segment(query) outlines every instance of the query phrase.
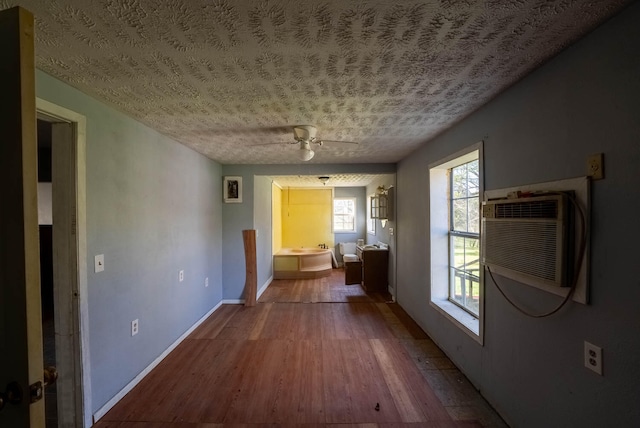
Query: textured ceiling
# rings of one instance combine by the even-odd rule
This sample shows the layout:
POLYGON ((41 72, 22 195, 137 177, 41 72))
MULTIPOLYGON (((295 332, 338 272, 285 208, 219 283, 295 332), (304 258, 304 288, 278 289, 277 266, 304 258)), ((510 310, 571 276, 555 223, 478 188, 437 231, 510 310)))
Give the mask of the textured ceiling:
POLYGON ((318 147, 311 163, 381 163, 395 162, 458 121, 623 7, 630 0, 508 0, 356 1, 334 0, 323 1, 141 0, 0 0, 0 9, 19 4, 35 14, 37 67, 222 164, 264 164, 299 163, 290 126, 301 124, 316 125, 319 139, 356 141, 361 143, 318 147))

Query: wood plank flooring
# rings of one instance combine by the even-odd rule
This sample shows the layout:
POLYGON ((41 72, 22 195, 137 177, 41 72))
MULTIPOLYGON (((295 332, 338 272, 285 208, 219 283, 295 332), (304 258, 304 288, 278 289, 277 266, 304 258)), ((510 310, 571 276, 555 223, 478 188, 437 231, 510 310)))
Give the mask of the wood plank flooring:
POLYGON ((329 278, 306 280, 277 280, 264 292, 257 306, 223 305, 181 344, 94 426, 98 428, 135 428, 294 427, 387 428, 418 427, 441 428, 506 427, 503 422, 464 377, 428 337, 388 295, 366 295, 358 285, 344 285, 344 272, 338 270, 329 278))

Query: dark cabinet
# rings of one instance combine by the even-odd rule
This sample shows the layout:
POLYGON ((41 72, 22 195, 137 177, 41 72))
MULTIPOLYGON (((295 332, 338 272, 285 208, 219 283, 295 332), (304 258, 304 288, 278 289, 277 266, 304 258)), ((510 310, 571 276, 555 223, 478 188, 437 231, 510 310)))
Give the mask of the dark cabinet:
POLYGON ((365 249, 362 247, 357 247, 357 253, 362 263, 362 285, 365 291, 388 291, 388 261, 389 253, 388 249, 381 249, 377 248, 369 249, 365 249))
POLYGON ((362 281, 362 261, 351 261, 349 262, 345 262, 344 267, 345 265, 345 284, 347 285, 356 284, 360 284, 362 281))

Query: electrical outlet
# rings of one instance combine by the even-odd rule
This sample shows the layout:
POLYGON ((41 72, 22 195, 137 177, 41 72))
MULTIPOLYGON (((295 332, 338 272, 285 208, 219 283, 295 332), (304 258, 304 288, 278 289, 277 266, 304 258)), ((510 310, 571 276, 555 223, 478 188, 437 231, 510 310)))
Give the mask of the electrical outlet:
POLYGON ((599 153, 589 156, 587 159, 587 175, 591 177, 592 180, 598 180, 604 178, 604 166, 603 153, 599 153))
POLYGON ((184 270, 180 270, 179 273, 179 281, 182 282, 184 281, 184 270))
POLYGON ((209 285, 209 281, 207 276, 205 279, 205 284, 204 282, 205 287, 208 287, 209 285))
POLYGON ((602 350, 601 348, 586 341, 584 343, 584 363, 586 367, 598 374, 602 376, 602 350))
POLYGON ((138 334, 139 328, 139 321, 140 320, 136 319, 131 322, 131 336, 136 336, 134 335, 138 334))

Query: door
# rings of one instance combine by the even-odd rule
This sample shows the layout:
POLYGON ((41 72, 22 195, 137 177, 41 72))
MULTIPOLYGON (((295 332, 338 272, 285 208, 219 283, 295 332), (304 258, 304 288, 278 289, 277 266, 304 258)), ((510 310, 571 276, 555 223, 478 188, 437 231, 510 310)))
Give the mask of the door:
POLYGON ((43 368, 40 295, 37 201, 37 158, 34 47, 34 20, 32 14, 21 8, 13 8, 0 12, 0 128, 0 181, 1 185, 0 208, 0 390, 1 396, 0 427, 44 427, 44 399, 37 399, 42 396, 43 368))

